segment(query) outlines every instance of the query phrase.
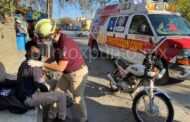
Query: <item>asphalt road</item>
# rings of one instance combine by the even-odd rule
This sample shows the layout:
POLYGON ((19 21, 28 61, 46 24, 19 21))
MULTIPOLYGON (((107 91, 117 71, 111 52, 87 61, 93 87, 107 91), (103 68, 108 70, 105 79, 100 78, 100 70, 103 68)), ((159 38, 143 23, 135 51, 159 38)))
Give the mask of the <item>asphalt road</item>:
MULTIPOLYGON (((107 73, 112 71, 113 69, 113 63, 110 59, 92 58, 90 52, 89 48, 87 45, 88 41, 88 37, 76 37, 74 33, 70 31, 71 32, 65 32, 79 44, 86 60, 86 62, 89 68, 89 73, 88 84, 87 82, 85 93, 88 112, 88 114, 89 122, 133 122, 135 121, 133 117, 131 108, 132 106, 132 100, 128 94, 120 93, 113 93, 110 91, 109 82, 107 78, 107 73)), ((171 78, 169 82, 171 82, 169 84, 162 86, 160 86, 160 88, 166 91, 172 99, 172 102, 174 106, 175 113, 174 118, 175 122, 189 122, 190 108, 190 85, 189 80, 184 81, 180 81, 176 79, 172 78, 171 78)))

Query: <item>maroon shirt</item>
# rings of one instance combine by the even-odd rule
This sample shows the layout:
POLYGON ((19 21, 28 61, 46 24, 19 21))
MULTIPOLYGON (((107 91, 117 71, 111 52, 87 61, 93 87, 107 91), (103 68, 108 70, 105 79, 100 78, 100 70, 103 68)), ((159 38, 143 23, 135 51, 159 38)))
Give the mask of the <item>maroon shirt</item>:
POLYGON ((54 57, 56 61, 56 62, 61 61, 68 61, 68 63, 64 72, 65 73, 70 73, 79 69, 80 69, 81 66, 85 64, 84 60, 79 47, 77 43, 73 40, 69 38, 64 34, 61 34, 61 36, 59 42, 56 44, 54 44, 55 53, 54 57))

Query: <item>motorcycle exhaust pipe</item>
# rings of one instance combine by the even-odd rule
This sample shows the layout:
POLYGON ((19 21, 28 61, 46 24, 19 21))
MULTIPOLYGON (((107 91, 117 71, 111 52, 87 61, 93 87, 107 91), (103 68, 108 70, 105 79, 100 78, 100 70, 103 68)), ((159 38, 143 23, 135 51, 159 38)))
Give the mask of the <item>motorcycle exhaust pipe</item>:
POLYGON ((117 86, 117 84, 114 80, 111 74, 109 73, 108 72, 107 76, 110 81, 111 82, 115 85, 117 86))

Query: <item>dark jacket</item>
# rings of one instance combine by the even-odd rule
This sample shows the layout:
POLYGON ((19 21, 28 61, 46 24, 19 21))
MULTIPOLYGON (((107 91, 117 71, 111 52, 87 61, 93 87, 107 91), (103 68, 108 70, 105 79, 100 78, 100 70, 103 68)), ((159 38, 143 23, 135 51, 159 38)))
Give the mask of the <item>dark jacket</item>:
POLYGON ((25 60, 20 66, 18 72, 17 78, 18 84, 17 93, 17 97, 23 102, 25 101, 26 97, 29 97, 33 95, 31 94, 35 94, 34 93, 38 88, 42 90, 43 91, 47 91, 47 89, 44 85, 43 83, 44 81, 42 69, 38 67, 30 67, 27 62, 29 61, 27 60, 25 60))

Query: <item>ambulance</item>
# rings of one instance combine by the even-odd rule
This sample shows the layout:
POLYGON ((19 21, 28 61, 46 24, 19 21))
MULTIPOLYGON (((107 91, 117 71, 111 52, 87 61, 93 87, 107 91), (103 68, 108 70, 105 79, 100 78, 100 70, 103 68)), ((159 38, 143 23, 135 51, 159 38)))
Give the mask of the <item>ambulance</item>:
POLYGON ((155 54, 161 58, 165 68, 168 69, 162 80, 162 83, 166 83, 169 78, 169 72, 176 76, 173 77, 180 79, 189 79, 190 59, 190 25, 176 10, 176 6, 171 4, 170 2, 143 0, 125 0, 119 4, 115 4, 101 7, 97 10, 90 29, 89 43, 87 44, 90 46, 91 50, 93 56, 97 56, 101 53, 105 53, 108 55, 124 60, 129 63, 138 64, 142 64, 144 60, 145 56, 140 52, 145 51, 151 51, 154 47, 158 46, 157 50, 155 54))

